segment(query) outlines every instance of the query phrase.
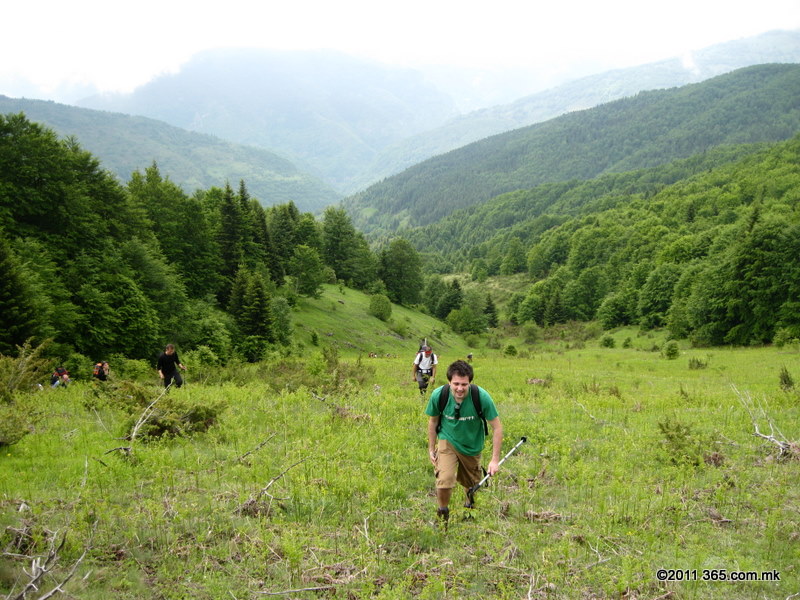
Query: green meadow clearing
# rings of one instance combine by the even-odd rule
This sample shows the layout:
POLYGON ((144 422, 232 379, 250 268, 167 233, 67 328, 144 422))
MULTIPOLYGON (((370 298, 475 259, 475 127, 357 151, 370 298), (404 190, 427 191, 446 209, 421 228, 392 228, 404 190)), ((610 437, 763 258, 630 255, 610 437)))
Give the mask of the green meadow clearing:
MULTIPOLYGON (((474 353, 475 382, 492 392, 505 429, 504 454, 524 435, 528 440, 478 495, 476 510, 462 509, 460 492, 455 494, 449 528, 436 527, 432 469, 427 461, 424 404, 410 376, 415 343, 396 343, 397 352, 370 359, 360 352, 323 352, 324 345, 306 348, 304 362, 286 359, 217 372, 190 363, 186 386, 162 396, 154 378, 136 388, 139 398, 120 380, 101 388, 86 382, 33 395, 41 415, 32 432, 0 455, 0 593, 7 598, 44 598, 49 594, 81 599, 364 598, 648 598, 789 598, 800 594, 800 408, 800 352, 798 348, 688 349, 668 360, 649 338, 621 333, 614 349, 589 341, 581 349, 542 345, 512 357, 485 350, 474 353), (150 439, 142 417, 152 401, 153 419, 162 407, 208 409, 207 431, 150 439), (137 437, 123 440, 138 424, 137 437)), ((463 355, 464 348, 442 348, 442 366, 463 355)))

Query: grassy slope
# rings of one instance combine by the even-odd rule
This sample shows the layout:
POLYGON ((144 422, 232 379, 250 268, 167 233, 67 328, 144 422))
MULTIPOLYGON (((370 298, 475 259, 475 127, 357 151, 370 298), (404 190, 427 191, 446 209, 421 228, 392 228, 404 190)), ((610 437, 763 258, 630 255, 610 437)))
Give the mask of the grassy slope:
MULTIPOLYGON (((789 439, 800 439, 800 403, 797 391, 783 392, 778 384, 781 366, 800 377, 800 351, 770 348, 685 350, 675 361, 641 349, 603 349, 593 346, 573 351, 533 349, 528 358, 477 357, 475 380, 493 393, 504 421, 506 450, 524 434, 530 440, 479 496, 475 519, 463 520, 465 510, 455 504, 449 532, 433 528, 432 470, 426 461, 423 406, 409 377, 407 356, 366 362, 366 382, 347 391, 271 390, 272 378, 243 385, 188 385, 171 396, 195 404, 220 403, 226 407, 220 423, 205 435, 136 446, 133 461, 113 451, 130 421, 84 383, 38 395, 46 415, 33 433, 0 455, 0 535, 5 555, 0 558, 0 593, 7 594, 31 560, 12 556, 45 552, 48 532, 70 532, 51 581, 61 581, 86 546, 92 547, 67 589, 79 598, 250 598, 266 593, 313 588, 318 590, 281 594, 290 598, 659 598, 785 598, 797 592, 800 460, 776 461, 773 445, 753 436, 753 424, 731 385, 760 405, 789 439), (658 582, 655 573, 663 568, 745 570, 778 570, 780 583, 658 582), (668 443, 658 426, 669 418, 689 427, 684 447, 668 443), (717 464, 690 465, 682 456, 696 446, 702 453, 719 453, 717 464), (236 510, 255 497, 258 513, 241 514, 236 510), (708 362, 705 369, 689 369, 691 356, 708 362), (529 385, 530 377, 546 377, 550 385, 529 385)), ((318 372, 311 380, 323 385, 331 375, 318 372)))
POLYGON ((369 296, 356 290, 326 284, 319 299, 301 298, 293 319, 298 340, 305 345, 310 344, 312 332, 316 332, 320 343, 336 343, 344 355, 360 354, 365 356, 372 352, 384 357, 388 354, 408 358, 409 368, 420 341, 425 337, 443 359, 463 357, 470 351, 462 338, 452 332, 438 320, 408 308, 393 305, 390 321, 384 322, 369 314, 369 296))

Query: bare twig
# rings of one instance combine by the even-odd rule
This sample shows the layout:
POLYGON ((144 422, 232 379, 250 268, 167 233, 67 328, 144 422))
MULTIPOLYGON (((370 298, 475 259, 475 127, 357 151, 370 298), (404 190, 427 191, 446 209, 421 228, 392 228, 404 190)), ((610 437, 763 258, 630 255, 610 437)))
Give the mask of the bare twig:
POLYGON ((257 446, 253 449, 247 452, 236 459, 236 462, 241 462, 245 458, 251 454, 255 453, 268 443, 271 439, 275 437, 276 433, 274 433, 267 438, 267 439, 263 441, 257 446))
POLYGON ((296 466, 308 460, 308 456, 284 469, 281 473, 271 479, 264 488, 263 488, 253 497, 252 497, 238 507, 235 511, 238 514, 252 512, 253 507, 256 506, 264 495, 268 495, 268 491, 271 486, 290 470, 296 466))
POLYGON ((300 588, 288 590, 273 592, 257 592, 259 595, 270 596, 284 595, 302 592, 311 591, 321 591, 334 589, 337 587, 333 585, 328 585, 324 586, 321 586, 304 588, 300 588))
POLYGON ((133 444, 138 434, 139 430, 153 414, 155 405, 168 391, 172 385, 171 381, 153 402, 152 401, 145 409, 130 433, 125 439, 129 440, 132 443, 128 446, 120 446, 107 451, 103 454, 108 454, 119 450, 123 451, 126 455, 130 456, 133 451, 133 444))
POLYGON ((161 393, 143 412, 133 429, 128 439, 133 443, 137 435, 139 430, 152 415, 154 411, 153 407, 167 392, 173 383, 170 382, 161 393))
MULTIPOLYGON (((56 534, 52 540, 50 549, 46 557, 34 557, 31 566, 30 572, 24 571, 30 579, 20 592, 9 600, 25 600, 28 594, 40 591, 39 587, 44 576, 51 573, 59 558, 59 553, 63 549, 66 539, 66 532, 57 547, 55 546, 56 534)), ((46 600, 52 597, 57 593, 64 593, 63 586, 71 580, 91 547, 91 540, 81 555, 73 564, 68 574, 50 590, 39 597, 40 600, 46 600)), ((93 538, 97 523, 95 523, 92 533, 93 538)))
POLYGON ((748 393, 741 393, 733 384, 731 387, 742 405, 748 413, 754 428, 754 436, 764 439, 770 442, 778 448, 778 459, 795 458, 800 458, 800 444, 788 440, 775 425, 772 420, 767 414, 763 406, 759 406, 757 410, 753 406, 753 401, 748 393), (766 421, 770 429, 769 435, 762 433, 759 428, 759 420, 766 421))

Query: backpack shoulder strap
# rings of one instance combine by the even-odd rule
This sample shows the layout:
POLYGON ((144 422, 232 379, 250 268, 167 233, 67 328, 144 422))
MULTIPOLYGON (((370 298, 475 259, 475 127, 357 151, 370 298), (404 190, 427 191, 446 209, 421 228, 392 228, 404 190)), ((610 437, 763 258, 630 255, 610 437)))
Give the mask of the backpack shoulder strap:
POLYGON ((438 404, 440 415, 444 409, 447 404, 449 397, 450 388, 449 384, 446 384, 441 388, 438 400, 438 404))
POLYGON ((478 386, 474 384, 470 384, 470 390, 472 399, 476 412, 478 416, 483 422, 484 434, 488 436, 488 427, 487 422, 482 410, 480 399, 480 392, 478 386))
POLYGON ((441 423, 443 411, 446 406, 449 399, 449 394, 450 388, 449 384, 445 384, 441 389, 439 395, 438 401, 439 415, 439 419, 436 430, 438 434, 441 429, 441 423))

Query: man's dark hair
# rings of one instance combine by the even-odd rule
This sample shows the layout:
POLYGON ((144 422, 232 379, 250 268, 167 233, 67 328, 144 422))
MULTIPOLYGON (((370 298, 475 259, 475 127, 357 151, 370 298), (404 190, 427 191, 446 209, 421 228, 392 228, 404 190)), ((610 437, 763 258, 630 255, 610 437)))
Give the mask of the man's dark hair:
POLYGON ((470 382, 473 380, 474 374, 473 370, 470 364, 462 360, 457 360, 450 365, 449 366, 447 372, 447 380, 450 381, 454 375, 466 376, 470 382))

